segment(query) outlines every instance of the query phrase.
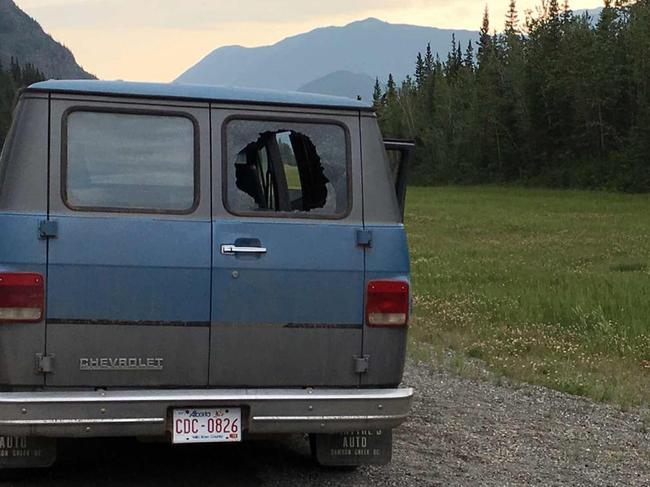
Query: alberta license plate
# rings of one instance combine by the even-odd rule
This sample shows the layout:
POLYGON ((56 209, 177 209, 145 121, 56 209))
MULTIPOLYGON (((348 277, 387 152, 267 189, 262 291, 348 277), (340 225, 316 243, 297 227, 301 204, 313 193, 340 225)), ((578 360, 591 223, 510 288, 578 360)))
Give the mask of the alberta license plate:
POLYGON ((241 408, 186 408, 173 410, 173 444, 189 443, 241 442, 241 408))

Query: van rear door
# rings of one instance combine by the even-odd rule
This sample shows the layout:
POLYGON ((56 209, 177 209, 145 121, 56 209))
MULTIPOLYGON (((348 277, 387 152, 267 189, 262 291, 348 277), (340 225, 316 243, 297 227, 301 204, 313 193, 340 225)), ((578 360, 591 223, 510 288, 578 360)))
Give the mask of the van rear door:
MULTIPOLYGON (((368 287, 375 281, 388 281, 394 283, 408 283, 410 279, 410 270, 408 246, 403 220, 406 189, 407 157, 413 147, 413 143, 402 141, 383 141, 376 118, 365 116, 361 120, 361 133, 363 148, 364 180, 364 219, 365 229, 372 233, 372 246, 367 248, 365 254, 365 276, 368 287)), ((372 324, 369 319, 364 328, 363 354, 371 358, 368 372, 362 376, 362 385, 369 387, 393 387, 401 383, 404 367, 408 330, 401 319, 394 323, 372 324)), ((392 297, 400 299, 399 303, 403 305, 403 293, 406 287, 400 286, 402 293, 394 293, 392 297)))
POLYGON ((51 386, 205 386, 208 382, 211 241, 209 161, 209 111, 206 103, 167 107, 157 104, 108 102, 95 99, 53 96, 51 103, 50 206, 51 236, 48 253, 48 269, 46 350, 53 366, 45 381, 51 386))
POLYGON ((36 356, 42 355, 45 348, 45 322, 36 318, 40 311, 32 298, 37 296, 42 308, 42 280, 46 273, 46 241, 38 238, 39 226, 46 218, 47 198, 47 116, 48 104, 47 97, 23 95, 16 111, 11 131, 5 142, 0 160, 0 377, 0 384, 12 386, 43 386, 43 375, 35 373, 36 356))
POLYGON ((263 117, 256 111, 236 111, 216 108, 212 111, 213 147, 222 149, 213 153, 214 184, 213 213, 213 309, 211 342, 210 383, 215 386, 358 386, 363 365, 360 359, 363 327, 364 264, 360 153, 358 115, 346 114, 334 117, 328 114, 269 112, 263 117))

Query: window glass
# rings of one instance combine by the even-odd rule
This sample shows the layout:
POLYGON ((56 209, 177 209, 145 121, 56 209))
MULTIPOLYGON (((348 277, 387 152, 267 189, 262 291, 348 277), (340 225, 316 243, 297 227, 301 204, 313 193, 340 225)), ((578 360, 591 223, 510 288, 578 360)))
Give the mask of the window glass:
POLYGON ((387 153, 392 184, 396 186, 399 175, 399 171, 401 163, 402 163, 403 155, 400 151, 396 150, 390 150, 390 149, 386 151, 387 153))
POLYGON ((9 155, 11 151, 11 144, 12 138, 8 137, 4 142, 1 154, 0 155, 0 193, 3 186, 9 160, 9 155))
POLYGON ((99 208, 104 209, 182 212, 191 210, 194 206, 196 190, 195 171, 195 128, 191 120, 181 116, 173 116, 75 111, 67 117, 66 203, 75 208, 99 208))
POLYGON ((237 212, 281 213, 307 214, 321 216, 340 216, 348 211, 348 168, 346 135, 342 127, 332 124, 316 124, 272 121, 234 120, 227 125, 227 159, 226 163, 227 191, 226 197, 229 210, 237 212))

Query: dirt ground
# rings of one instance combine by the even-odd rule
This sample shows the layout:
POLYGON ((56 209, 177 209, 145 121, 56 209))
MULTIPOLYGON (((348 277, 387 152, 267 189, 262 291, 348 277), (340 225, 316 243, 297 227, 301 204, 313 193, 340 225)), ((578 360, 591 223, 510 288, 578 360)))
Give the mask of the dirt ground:
POLYGON ((162 444, 145 444, 132 440, 98 440, 62 442, 57 465, 49 470, 15 474, 3 481, 0 485, 53 486, 125 485, 154 486, 193 486, 206 485, 271 486, 288 485, 331 486, 500 485, 597 485, 650 486, 650 440, 648 412, 638 410, 629 412, 539 387, 498 383, 494 381, 465 379, 432 364, 410 361, 404 382, 416 388, 417 394, 411 420, 395 432, 394 463, 385 467, 364 467, 354 471, 324 469, 313 465, 306 440, 300 436, 230 445, 178 447, 162 444))

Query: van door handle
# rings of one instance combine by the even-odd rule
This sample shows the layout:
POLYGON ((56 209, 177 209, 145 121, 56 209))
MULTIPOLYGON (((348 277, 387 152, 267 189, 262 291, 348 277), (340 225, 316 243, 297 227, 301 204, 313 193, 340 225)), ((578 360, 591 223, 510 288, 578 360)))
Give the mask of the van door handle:
POLYGON ((252 255, 259 254, 267 254, 267 249, 263 247, 240 246, 229 244, 221 244, 221 253, 224 255, 228 255, 230 256, 240 254, 252 255))

